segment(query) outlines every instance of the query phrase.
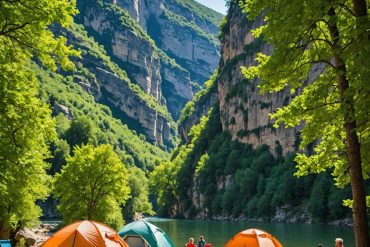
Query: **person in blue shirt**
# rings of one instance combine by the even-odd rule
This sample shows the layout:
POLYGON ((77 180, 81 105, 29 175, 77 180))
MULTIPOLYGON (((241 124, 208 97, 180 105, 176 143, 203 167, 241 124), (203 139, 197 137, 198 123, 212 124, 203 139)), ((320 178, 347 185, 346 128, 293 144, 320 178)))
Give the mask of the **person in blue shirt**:
POLYGON ((204 247, 206 244, 206 242, 203 236, 200 236, 199 239, 197 246, 198 247, 204 247))

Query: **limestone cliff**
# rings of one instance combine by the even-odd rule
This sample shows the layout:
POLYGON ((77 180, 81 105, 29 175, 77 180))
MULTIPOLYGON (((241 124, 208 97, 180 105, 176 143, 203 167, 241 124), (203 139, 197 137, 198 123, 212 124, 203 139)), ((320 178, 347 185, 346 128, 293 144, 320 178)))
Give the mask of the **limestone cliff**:
MULTIPOLYGON (((143 91, 151 95, 160 103, 166 105, 173 118, 177 120, 183 107, 193 96, 193 84, 201 84, 209 77, 217 65, 219 58, 219 43, 215 36, 217 32, 221 15, 213 11, 205 17, 185 5, 181 1, 169 0, 154 1, 134 0, 96 1, 78 0, 77 4, 80 14, 76 16, 76 21, 86 27, 90 36, 103 46, 113 61, 126 71, 131 81, 139 85, 143 91)), ((196 3, 191 0, 186 0, 185 2, 196 3)), ((206 7, 198 5, 202 8, 206 7)))
POLYGON ((285 129, 283 126, 277 129, 273 127, 273 123, 268 115, 291 101, 291 96, 288 90, 272 94, 260 94, 258 86, 259 80, 250 81, 244 78, 239 67, 243 66, 248 67, 253 65, 257 52, 261 52, 268 53, 272 48, 265 44, 259 39, 255 39, 250 31, 263 24, 263 18, 259 17, 254 21, 247 21, 246 16, 242 14, 238 7, 234 7, 227 26, 226 27, 221 41, 222 47, 221 75, 218 81, 218 87, 221 117, 221 122, 224 130, 228 130, 232 134, 233 138, 243 143, 247 143, 252 144, 255 148, 263 144, 267 144, 273 151, 279 144, 283 150, 283 154, 294 151, 296 137, 299 129, 285 129))
POLYGON ((147 140, 158 144, 162 146, 167 146, 172 147, 171 139, 175 134, 176 128, 174 122, 167 112, 165 107, 159 104, 154 97, 146 93, 131 82, 127 76, 126 72, 122 70, 106 55, 104 50, 92 39, 88 37, 83 25, 75 25, 64 33, 68 39, 69 43, 82 52, 81 59, 74 59, 78 68, 84 71, 84 74, 78 73, 74 75, 74 81, 84 88, 88 92, 94 96, 96 100, 110 107, 114 114, 132 129, 146 136, 147 140), (88 73, 90 79, 86 79, 88 73))
POLYGON ((216 37, 218 30, 218 26, 223 16, 199 4, 192 0, 133 0, 115 0, 116 4, 128 10, 130 14, 153 39, 158 47, 164 51, 179 64, 190 72, 191 80, 201 85, 206 81, 217 66, 219 58, 219 43, 216 37))
POLYGON ((150 41, 143 33, 136 33, 141 30, 135 30, 135 26, 130 26, 130 21, 124 11, 114 5, 105 3, 101 6, 98 2, 92 1, 78 1, 78 8, 80 12, 76 19, 87 28, 97 41, 103 45, 110 55, 112 55, 114 61, 124 68, 131 79, 137 83, 147 93, 152 95, 158 102, 162 96, 161 89, 160 60, 158 54, 150 41))
MULTIPOLYGON (((260 51, 266 53, 270 52, 272 48, 259 39, 255 39, 252 34, 251 30, 263 24, 263 18, 259 17, 253 21, 248 20, 246 14, 243 14, 238 6, 233 5, 229 12, 227 23, 223 27, 221 41, 221 57, 217 82, 218 107, 221 115, 220 120, 222 124, 222 129, 231 133, 234 140, 251 144, 255 148, 263 144, 267 144, 273 151, 277 146, 281 146, 284 154, 295 150, 296 146, 296 139, 298 134, 299 128, 292 129, 278 128, 273 128, 273 122, 268 115, 277 109, 289 103, 292 98, 288 90, 272 94, 260 94, 258 87, 259 80, 249 81, 242 75, 240 67, 243 66, 248 67, 254 64, 256 54, 260 51)), ((208 111, 209 107, 201 109, 201 104, 194 102, 196 110, 193 114, 187 117, 180 125, 180 132, 184 140, 191 126, 199 121, 199 116, 208 111)))

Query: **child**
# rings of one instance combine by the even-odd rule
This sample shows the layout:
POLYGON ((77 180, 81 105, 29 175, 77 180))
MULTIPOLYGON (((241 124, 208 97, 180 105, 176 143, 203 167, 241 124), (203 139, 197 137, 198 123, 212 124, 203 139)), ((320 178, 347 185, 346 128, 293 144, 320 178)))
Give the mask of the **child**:
POLYGON ((194 243, 194 239, 193 238, 189 238, 189 241, 186 245, 186 247, 196 247, 196 245, 194 243))

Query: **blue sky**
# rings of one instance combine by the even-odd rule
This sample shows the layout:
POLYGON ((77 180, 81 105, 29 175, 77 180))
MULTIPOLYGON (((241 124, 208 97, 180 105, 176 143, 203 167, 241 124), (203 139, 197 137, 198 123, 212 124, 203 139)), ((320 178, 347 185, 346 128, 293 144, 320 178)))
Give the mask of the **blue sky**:
POLYGON ((223 0, 195 0, 198 2, 221 13, 225 15, 227 10, 225 6, 225 1, 223 0))

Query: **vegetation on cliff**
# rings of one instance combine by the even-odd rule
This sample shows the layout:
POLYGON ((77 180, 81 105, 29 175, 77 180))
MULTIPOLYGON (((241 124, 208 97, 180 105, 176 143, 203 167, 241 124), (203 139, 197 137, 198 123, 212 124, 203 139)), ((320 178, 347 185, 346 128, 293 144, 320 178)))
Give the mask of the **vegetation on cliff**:
POLYGON ((175 0, 177 3, 184 6, 201 18, 201 19, 205 21, 209 21, 215 25, 216 26, 218 26, 223 16, 223 15, 193 0, 175 0))
MULTIPOLYGON (((73 43, 90 53, 96 53, 96 48, 99 52, 99 59, 103 59, 103 63, 108 65, 113 72, 122 77, 128 84, 139 98, 143 99, 143 102, 160 113, 163 116, 175 127, 176 125, 168 111, 166 106, 157 101, 153 96, 144 92, 137 82, 132 82, 128 77, 127 72, 123 69, 128 66, 118 59, 112 54, 111 42, 113 38, 114 32, 107 34, 101 35, 88 28, 89 33, 87 33, 82 25, 76 25, 70 31, 79 38, 82 38, 85 44, 81 47, 79 43, 73 43), (108 39, 109 36, 112 39, 108 39)), ((89 8, 97 8, 108 16, 111 24, 117 29, 123 28, 134 32, 137 37, 149 43, 155 51, 156 57, 159 50, 156 46, 154 42, 150 37, 140 26, 136 21, 131 18, 127 11, 111 3, 106 3, 106 1, 99 1, 79 1, 78 4, 79 9, 82 13, 79 15, 83 15, 89 8)), ((174 67, 181 67, 171 59, 164 53, 159 53, 163 61, 170 64, 174 67)))
MULTIPOLYGON (((75 119, 71 121, 64 116, 57 117, 59 139, 71 140, 68 134, 75 121, 83 121, 82 117, 88 121, 91 126, 92 132, 85 132, 90 134, 86 138, 88 143, 99 144, 103 144, 108 143, 112 145, 119 154, 121 158, 126 164, 140 167, 145 170, 149 170, 153 169, 156 160, 160 160, 165 159, 168 155, 166 152, 155 146, 148 143, 144 137, 140 137, 138 134, 131 130, 119 120, 113 117, 110 109, 106 106, 95 102, 94 98, 85 91, 77 84, 73 81, 73 77, 69 76, 65 77, 52 72, 43 70, 34 64, 33 69, 36 73, 41 83, 41 95, 45 101, 48 101, 53 104, 60 104, 65 106, 71 110, 75 119)), ((76 143, 70 142, 70 148, 73 149, 76 143)), ((81 141, 85 138, 78 138, 79 142, 78 145, 82 144, 81 141)))
POLYGON ((165 10, 164 13, 163 17, 166 18, 167 18, 171 21, 172 21, 176 22, 179 26, 189 28, 200 36, 206 39, 210 42, 215 46, 217 46, 219 43, 216 37, 213 35, 204 31, 193 22, 189 22, 185 17, 172 13, 171 11, 165 10))
POLYGON ((232 140, 230 133, 222 131, 218 109, 216 107, 210 112, 208 117, 202 117, 199 124, 194 126, 189 133, 191 141, 182 145, 173 151, 171 161, 163 163, 154 170, 150 179, 152 185, 158 196, 158 202, 162 207, 162 214, 172 214, 176 213, 180 216, 194 217, 199 214, 210 218, 219 215, 231 216, 236 218, 242 215, 249 218, 262 218, 270 221, 275 215, 277 207, 289 207, 288 217, 294 217, 294 211, 302 213, 309 211, 316 222, 326 222, 350 216, 350 210, 342 205, 342 200, 351 195, 348 188, 341 190, 335 187, 330 181, 329 173, 301 178, 294 177, 295 170, 294 153, 283 158, 280 147, 272 151, 266 144, 254 150, 251 145, 232 140), (199 197, 193 198, 193 194, 204 195, 204 201, 202 206, 199 197))
POLYGON ((179 121, 180 124, 184 122, 193 114, 194 114, 196 104, 202 105, 212 92, 214 92, 217 88, 217 81, 219 74, 219 70, 216 70, 207 82, 205 82, 204 88, 197 93, 192 100, 188 101, 181 113, 181 115, 179 121))

